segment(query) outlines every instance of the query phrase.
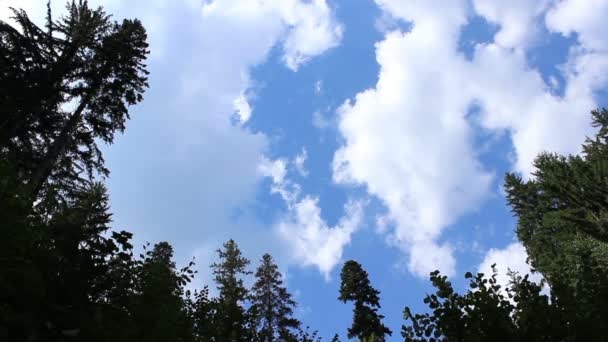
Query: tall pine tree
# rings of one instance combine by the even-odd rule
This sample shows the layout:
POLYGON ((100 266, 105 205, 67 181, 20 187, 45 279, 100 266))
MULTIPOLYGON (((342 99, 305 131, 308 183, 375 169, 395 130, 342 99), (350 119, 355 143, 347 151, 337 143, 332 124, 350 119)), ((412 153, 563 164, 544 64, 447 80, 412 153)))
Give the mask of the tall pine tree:
POLYGON ((380 308, 379 297, 380 292, 372 287, 367 273, 357 261, 349 260, 344 265, 341 272, 341 285, 338 299, 344 302, 350 301, 354 302, 353 319, 352 325, 348 330, 348 337, 368 341, 382 342, 386 340, 386 335, 391 335, 392 331, 382 324, 383 315, 378 314, 378 309, 380 308))
POLYGON ((14 20, 19 24, 19 31, 6 22, 0 22, 0 58, 5 61, 0 67, 0 90, 2 101, 0 105, 0 153, 4 162, 2 168, 10 168, 24 186, 21 195, 33 201, 43 192, 54 191, 56 196, 73 182, 99 174, 108 175, 98 142, 112 143, 116 131, 122 132, 129 117, 128 107, 141 101, 147 85, 147 72, 145 62, 148 52, 146 31, 138 20, 124 20, 120 23, 112 21, 102 8, 92 9, 85 0, 73 0, 67 4, 67 15, 58 20, 53 20, 49 9, 46 27, 42 28, 34 24, 24 11, 14 10, 14 20))
POLYGON ((166 242, 161 242, 146 252, 138 270, 137 294, 134 298, 133 315, 134 323, 137 329, 134 339, 141 342, 165 341, 193 341, 193 335, 191 329, 192 325, 186 307, 184 297, 185 291, 184 287, 190 280, 192 263, 178 272, 173 259, 173 247, 166 242))
POLYGON ((260 265, 255 273, 256 281, 251 290, 251 305, 250 310, 258 328, 257 334, 257 340, 261 342, 288 341, 292 341, 296 338, 296 334, 295 330, 299 328, 300 324, 299 320, 293 318, 293 311, 297 304, 293 299, 291 295, 283 285, 282 276, 273 260, 271 254, 264 254, 260 265))
POLYGON ((229 342, 246 340, 248 335, 246 310, 244 309, 243 304, 248 297, 248 291, 244 285, 242 277, 252 273, 246 269, 250 261, 243 256, 235 241, 231 239, 223 244, 223 249, 218 250, 219 261, 211 265, 219 293, 216 322, 216 340, 229 342))

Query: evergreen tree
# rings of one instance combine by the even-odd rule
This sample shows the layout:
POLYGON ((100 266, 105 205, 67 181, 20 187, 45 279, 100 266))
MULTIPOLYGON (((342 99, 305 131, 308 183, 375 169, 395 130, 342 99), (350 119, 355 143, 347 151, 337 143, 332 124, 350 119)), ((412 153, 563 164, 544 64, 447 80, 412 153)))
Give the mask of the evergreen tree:
POLYGON ((83 0, 73 1, 67 5, 67 15, 59 20, 53 20, 49 9, 46 28, 36 26, 24 11, 14 10, 14 18, 20 27, 20 31, 5 22, 0 22, 0 58, 4 60, 0 69, 1 116, 0 121, 0 152, 6 168, 11 168, 24 187, 22 195, 33 201, 43 192, 55 191, 57 196, 76 181, 98 174, 107 175, 98 141, 112 143, 115 131, 124 131, 126 121, 129 117, 128 107, 141 101, 147 85, 147 73, 144 62, 148 53, 145 30, 139 20, 124 20, 120 23, 113 22, 101 8, 93 9, 83 0))
POLYGON ((133 315, 134 323, 137 328, 135 340, 144 342, 161 341, 190 341, 194 338, 191 329, 192 325, 187 312, 184 299, 185 292, 184 287, 191 279, 193 262, 178 272, 173 261, 173 248, 166 242, 162 242, 155 245, 153 249, 146 251, 144 258, 140 263, 138 274, 137 294, 134 299, 133 315))
POLYGON ((105 187, 99 183, 93 183, 83 188, 72 192, 67 200, 57 201, 46 201, 35 209, 22 226, 12 227, 22 230, 21 235, 9 235, 9 241, 2 240, 4 258, 1 258, 0 296, 3 304, 0 308, 0 334, 5 334, 8 340, 62 340, 72 338, 93 341, 102 340, 107 333, 116 332, 120 324, 112 324, 125 317, 117 292, 128 294, 132 283, 129 279, 130 272, 118 277, 118 269, 132 264, 131 246, 129 242, 131 235, 125 232, 109 232, 110 217, 108 199, 105 187))
POLYGON ((92 180, 95 174, 107 175, 97 141, 111 143, 115 130, 122 131, 128 115, 127 106, 140 102, 146 85, 145 59, 147 54, 146 33, 138 20, 125 20, 121 23, 113 22, 101 8, 91 9, 85 1, 71 1, 67 7, 67 15, 58 20, 52 20, 49 4, 46 27, 35 26, 24 11, 14 10, 13 14, 19 30, 0 20, 0 170, 0 340, 54 341, 77 340, 122 340, 122 333, 128 331, 129 305, 134 284, 130 234, 126 232, 110 232, 109 227, 111 218, 105 186, 92 180))
POLYGON ((608 111, 604 109, 592 112, 593 125, 598 129, 596 136, 587 140, 583 147, 583 154, 569 157, 546 153, 540 155, 535 162, 534 178, 526 181, 512 173, 506 176, 507 199, 518 219, 517 230, 518 237, 528 252, 531 265, 545 277, 555 297, 555 302, 569 319, 565 324, 571 330, 570 334, 582 340, 596 340, 600 336, 608 336, 608 283, 608 111))
POLYGON ((242 305, 248 296, 248 292, 243 283, 242 277, 252 273, 246 269, 250 261, 243 256, 235 241, 231 239, 223 244, 223 249, 218 249, 219 262, 211 265, 219 293, 217 309, 216 341, 241 341, 246 339, 247 333, 247 322, 246 311, 242 305))
POLYGON ((259 327, 257 333, 257 340, 262 342, 285 341, 293 341, 297 335, 292 330, 299 328, 300 322, 296 319, 292 317, 296 304, 291 295, 283 285, 282 276, 273 260, 271 254, 264 254, 260 265, 255 273, 256 281, 251 290, 251 304, 250 311, 256 322, 256 327, 259 327))
POLYGON ((391 335, 392 331, 382 324, 383 315, 378 314, 378 309, 380 308, 379 297, 380 292, 371 286, 367 273, 360 264, 353 260, 349 260, 344 265, 341 272, 341 278, 340 295, 338 299, 344 302, 350 301, 354 302, 353 321, 352 325, 348 330, 348 337, 362 340, 371 339, 377 342, 386 340, 386 335, 391 335))

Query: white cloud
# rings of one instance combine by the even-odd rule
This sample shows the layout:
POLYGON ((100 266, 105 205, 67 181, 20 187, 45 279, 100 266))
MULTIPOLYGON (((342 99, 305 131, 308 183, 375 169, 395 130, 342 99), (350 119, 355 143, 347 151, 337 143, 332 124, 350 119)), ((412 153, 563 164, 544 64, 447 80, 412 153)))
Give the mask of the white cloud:
POLYGON ((284 19, 290 28, 284 42, 284 60, 287 66, 296 71, 300 65, 312 57, 317 55, 330 48, 337 46, 343 34, 343 27, 336 22, 325 0, 297 1, 275 0, 275 3, 280 3, 282 7, 284 19))
POLYGON ((260 164, 259 169, 262 175, 272 178, 271 193, 278 193, 286 203, 287 211, 277 222, 273 228, 284 245, 290 261, 301 266, 316 266, 326 279, 330 280, 330 273, 336 265, 340 262, 344 248, 350 243, 352 234, 360 227, 363 214, 363 203, 355 201, 349 201, 344 208, 345 214, 335 226, 329 226, 326 221, 322 219, 318 198, 307 195, 302 197, 300 186, 287 177, 287 163, 281 159, 273 160, 263 159, 260 164))
POLYGON ((273 161, 266 158, 263 158, 259 164, 258 168, 262 176, 269 177, 271 178, 274 185, 282 185, 285 181, 285 177, 287 173, 286 163, 283 159, 278 159, 273 161))
POLYGON ((496 263, 497 278, 498 283, 502 289, 508 288, 511 279, 508 275, 509 271, 518 273, 522 277, 529 273, 529 280, 540 284, 542 277, 539 273, 531 273, 531 268, 527 262, 527 253, 524 246, 517 242, 509 245, 503 249, 491 249, 487 252, 485 257, 479 267, 478 272, 483 273, 486 277, 490 277, 494 273, 491 266, 496 263))
POLYGON ((551 0, 513 0, 509 1, 493 0, 473 0, 474 8, 477 13, 485 18, 489 21, 500 25, 500 29, 494 38, 496 44, 503 47, 515 48, 525 48, 534 41, 541 32, 541 25, 540 18, 550 4, 551 0))
POLYGON ((336 226, 330 227, 322 218, 317 198, 307 196, 292 205, 286 217, 279 221, 276 226, 277 231, 289 247, 293 260, 303 266, 316 266, 326 279, 330 280, 330 272, 341 260, 344 247, 350 243, 352 235, 360 225, 362 217, 362 205, 358 202, 350 202, 344 207, 345 214, 336 226))
MULTIPOLYGON (((280 38, 283 44, 283 60, 290 69, 297 70, 300 66, 311 58, 324 52, 328 49, 337 46, 341 40, 343 28, 335 19, 325 0, 304 1, 300 0, 266 0, 260 1, 238 0, 215 0, 203 5, 203 15, 207 17, 214 16, 235 20, 239 22, 256 22, 263 27, 272 28, 275 34, 275 39, 280 38)), ((258 40, 253 39, 252 44, 258 40)))
POLYGON ((301 190, 299 184, 292 182, 290 179, 286 178, 287 172, 287 163, 284 159, 270 160, 264 157, 261 161, 258 168, 262 176, 268 177, 272 178, 271 193, 279 194, 289 207, 295 203, 300 194, 301 190))
MULTIPOLYGON (((505 130, 510 133, 516 156, 514 168, 528 177, 533 171, 532 162, 540 152, 547 151, 562 153, 578 153, 586 135, 591 133, 589 110, 594 109, 593 90, 589 82, 582 80, 586 73, 575 75, 571 73, 565 73, 567 83, 564 97, 553 95, 550 87, 545 84, 538 71, 529 69, 523 53, 513 52, 495 45, 478 46, 474 59, 473 69, 466 77, 471 81, 468 85, 482 109, 481 123, 484 127, 494 130, 505 130)), ((463 85, 467 79, 463 78, 463 85)))
POLYGON ((243 124, 247 122, 250 118, 252 113, 252 109, 245 94, 241 94, 234 102, 234 108, 241 124, 243 124))
POLYGON ((456 268, 456 261, 453 255, 453 248, 448 244, 440 245, 432 241, 424 240, 425 241, 415 242, 408 250, 411 256, 408 265, 408 269, 413 273, 421 277, 427 277, 432 270, 440 270, 444 275, 453 276, 456 268))
POLYGON ((472 105, 481 108, 480 125, 496 133, 509 132, 515 151, 514 169, 528 176, 532 171, 531 162, 537 154, 545 150, 561 153, 578 153, 586 135, 591 134, 588 111, 595 107, 593 92, 606 82, 608 63, 603 54, 580 51, 572 54, 562 73, 567 82, 564 97, 555 96, 536 70, 530 68, 526 59, 524 45, 511 48, 514 44, 526 44, 530 39, 510 29, 508 25, 526 25, 526 33, 532 24, 536 26, 543 6, 518 2, 518 8, 508 15, 493 3, 485 2, 484 14, 504 25, 496 38, 497 44, 477 44, 472 60, 468 61, 458 49, 458 42, 462 26, 468 21, 466 1, 452 2, 377 0, 378 5, 394 17, 413 22, 412 30, 406 33, 395 31, 387 33, 384 40, 376 44, 376 57, 381 69, 376 87, 361 92, 339 109, 339 129, 346 143, 334 155, 334 180, 339 183, 360 184, 384 202, 395 225, 393 239, 409 256, 409 270, 423 277, 436 268, 447 274, 453 273, 455 265, 451 245, 438 243, 444 229, 458 220, 463 214, 475 210, 491 187, 493 173, 482 167, 473 144, 472 129, 467 117, 472 105), (440 4, 442 11, 435 11, 440 4))
POLYGON ((294 165, 297 171, 300 175, 300 176, 304 177, 308 176, 309 173, 304 164, 308 157, 308 155, 307 151, 304 147, 301 152, 297 154, 293 162, 294 165))
POLYGON ((466 68, 464 59, 458 57, 454 51, 456 35, 448 29, 448 23, 463 23, 464 12, 454 0, 446 9, 447 18, 436 17, 437 12, 421 1, 401 2, 382 1, 383 5, 394 9, 393 15, 415 21, 412 33, 391 32, 376 47, 376 56, 381 68, 378 82, 375 88, 359 93, 353 103, 347 101, 339 111, 339 127, 346 144, 336 152, 334 159, 334 179, 339 183, 364 184, 369 192, 382 200, 389 210, 389 216, 396 224, 395 239, 404 251, 410 255, 409 270, 422 277, 437 268, 446 274, 453 274, 455 262, 449 244, 440 245, 436 242, 444 228, 454 222, 456 218, 474 208, 482 199, 492 179, 492 174, 483 169, 477 160, 471 142, 471 131, 465 118, 471 97, 453 89, 462 89, 459 75, 450 74, 450 70, 461 70, 466 68))
POLYGON ((562 33, 567 36, 577 32, 579 42, 587 49, 607 52, 608 48, 608 27, 605 23, 606 12, 608 13, 608 0, 586 0, 582 1, 572 0, 562 0, 555 5, 549 12, 546 17, 546 21, 547 27, 553 31, 562 33))

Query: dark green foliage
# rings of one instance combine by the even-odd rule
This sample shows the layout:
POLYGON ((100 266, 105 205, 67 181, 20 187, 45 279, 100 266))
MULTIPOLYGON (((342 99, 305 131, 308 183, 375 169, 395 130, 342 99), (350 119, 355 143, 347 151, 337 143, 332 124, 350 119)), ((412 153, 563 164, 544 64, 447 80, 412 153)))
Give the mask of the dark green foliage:
POLYGON ((318 331, 314 331, 310 332, 310 328, 307 326, 306 328, 302 329, 298 329, 298 333, 295 341, 300 342, 319 342, 322 340, 321 339, 318 335, 318 331))
POLYGON ((294 330, 300 327, 300 322, 296 319, 292 317, 296 304, 291 295, 283 285, 282 276, 272 258, 270 254, 264 254, 260 265, 255 273, 256 281, 250 292, 251 307, 249 311, 255 322, 256 334, 256 340, 262 342, 285 341, 293 341, 296 337, 294 330))
POLYGON ((195 291, 193 298, 188 298, 188 305, 193 326, 193 332, 194 340, 198 342, 213 341, 216 333, 217 304, 218 305, 217 299, 209 297, 209 290, 206 285, 201 291, 195 291))
POLYGON ((90 9, 85 1, 68 3, 66 16, 54 22, 49 9, 45 28, 41 28, 32 23, 24 11, 12 10, 19 29, 0 21, 0 240, 0 340, 70 340, 122 340, 127 334, 129 317, 128 308, 134 284, 130 234, 125 232, 111 232, 106 189, 102 184, 92 181, 96 173, 107 174, 96 140, 110 143, 115 130, 121 131, 128 116, 127 106, 140 102, 146 83, 145 60, 147 53, 146 32, 137 20, 126 20, 119 24, 111 21, 102 9, 90 9))
POLYGON ((385 317, 377 313, 380 307, 379 298, 379 291, 373 288, 370 283, 367 272, 363 269, 361 265, 355 261, 349 260, 344 265, 341 272, 341 278, 340 295, 338 299, 344 302, 350 301, 354 302, 353 319, 352 325, 348 330, 348 337, 352 338, 356 337, 362 340, 367 339, 371 339, 374 341, 385 341, 386 335, 392 335, 390 330, 380 322, 385 317))
POLYGON ((252 273, 246 269, 250 261, 243 257, 235 241, 231 239, 224 244, 222 249, 217 250, 220 261, 211 265, 219 293, 216 322, 217 332, 216 336, 218 341, 239 341, 244 340, 248 332, 246 320, 246 312, 242 305, 248 296, 248 292, 244 285, 242 277, 252 273))
POLYGON ((430 279, 436 290, 435 294, 427 295, 423 302, 429 306, 431 312, 423 314, 413 314, 407 306, 404 311, 404 319, 412 322, 402 327, 402 335, 406 341, 418 342, 424 341, 559 341, 562 333, 560 315, 549 305, 549 298, 541 293, 543 287, 528 280, 527 276, 523 278, 513 274, 512 283, 507 290, 497 284, 496 273, 488 278, 482 272, 474 276, 469 272, 464 276, 469 280, 469 290, 464 294, 456 293, 448 279, 436 271, 431 273, 430 279))
POLYGON ((90 8, 85 0, 68 3, 66 16, 54 21, 48 15, 46 28, 41 28, 32 23, 24 11, 14 10, 14 18, 20 26, 20 31, 0 21, 0 76, 1 111, 0 128, 0 153, 3 159, 11 162, 20 183, 24 185, 23 195, 34 200, 43 192, 53 192, 52 196, 57 196, 78 181, 91 178, 96 174, 106 175, 108 171, 103 164, 103 158, 96 141, 112 143, 115 131, 122 132, 129 117, 128 107, 141 101, 147 85, 147 73, 144 62, 148 53, 145 30, 139 20, 125 20, 121 23, 113 22, 103 10, 90 8))
POLYGON ((14 217, 28 211, 2 215, 18 225, 5 226, 2 234, 10 240, 2 240, 1 278, 0 289, 1 297, 0 332, 14 340, 48 340, 63 339, 68 335, 93 341, 104 340, 104 336, 116 331, 127 316, 118 306, 128 305, 127 295, 132 284, 131 273, 133 267, 129 232, 109 232, 108 200, 104 185, 94 183, 76 192, 72 192, 69 198, 60 202, 47 201, 36 207, 36 212, 20 220, 14 217))
POLYGON ((133 322, 137 330, 135 340, 140 341, 188 341, 192 340, 191 322, 184 301, 184 286, 189 283, 193 272, 190 268, 193 264, 192 262, 178 272, 173 261, 173 248, 166 242, 162 242, 155 245, 152 250, 147 250, 137 269, 137 280, 136 293, 133 299, 133 322))
POLYGON ((563 311, 569 318, 568 324, 574 337, 591 340, 608 334, 608 281, 608 110, 592 111, 593 123, 598 130, 596 137, 587 139, 581 156, 562 156, 551 154, 541 154, 535 161, 536 171, 532 180, 525 181, 516 175, 508 174, 506 180, 507 199, 518 219, 517 235, 529 253, 531 265, 544 276, 563 311))

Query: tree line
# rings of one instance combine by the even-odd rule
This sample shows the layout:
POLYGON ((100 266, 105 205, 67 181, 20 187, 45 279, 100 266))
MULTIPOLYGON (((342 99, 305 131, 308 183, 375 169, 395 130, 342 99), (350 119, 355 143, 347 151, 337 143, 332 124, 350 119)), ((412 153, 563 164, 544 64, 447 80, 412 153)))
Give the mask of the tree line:
MULTIPOLYGON (((101 8, 92 8, 83 0, 68 2, 65 14, 55 19, 49 5, 43 28, 32 22, 25 11, 13 9, 13 18, 18 27, 0 22, 0 341, 321 341, 319 336, 294 316, 297 304, 283 283, 283 278, 271 254, 262 255, 254 274, 234 239, 223 244, 211 269, 218 296, 211 296, 207 286, 191 291, 189 286, 195 275, 193 261, 180 269, 173 260, 173 248, 167 241, 145 246, 141 254, 135 255, 130 232, 112 230, 108 195, 103 180, 109 173, 98 144, 112 144, 115 133, 124 131, 131 107, 141 102, 148 85, 147 56, 149 52, 146 32, 139 19, 115 21, 101 8), (243 282, 250 275, 256 280, 249 289, 243 282)), ((447 277, 436 271, 429 275, 435 292, 422 299, 429 309, 418 314, 405 307, 400 335, 406 341, 608 341, 608 110, 593 110, 591 117, 598 134, 587 139, 580 155, 568 156, 546 153, 537 156, 533 178, 526 180, 511 172, 505 176, 505 188, 509 205, 517 219, 516 235, 528 252, 530 265, 544 277, 541 283, 532 282, 527 275, 512 273, 509 285, 501 289, 495 275, 465 273, 470 288, 458 293, 447 277)), ((380 292, 373 287, 361 263, 350 259, 342 267, 338 300, 353 304, 352 324, 345 333, 351 340, 382 342, 394 335, 380 315, 380 292)))

